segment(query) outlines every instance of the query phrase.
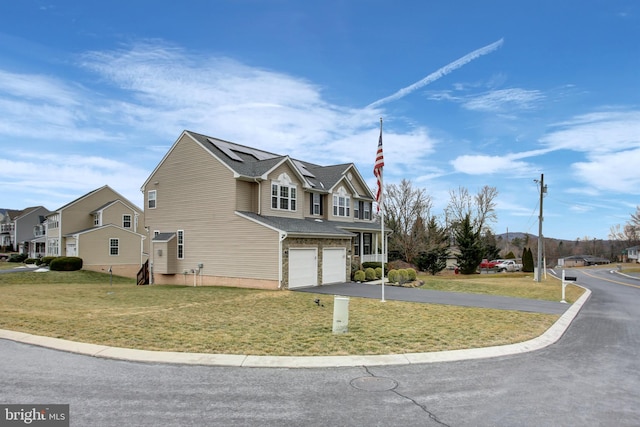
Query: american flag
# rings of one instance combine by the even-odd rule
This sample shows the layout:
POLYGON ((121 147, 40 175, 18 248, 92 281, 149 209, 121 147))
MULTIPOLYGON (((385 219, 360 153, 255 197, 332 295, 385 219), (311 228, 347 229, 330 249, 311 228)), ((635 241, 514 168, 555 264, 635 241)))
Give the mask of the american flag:
POLYGON ((378 187, 376 193, 377 209, 379 212, 382 199, 382 188, 383 184, 382 177, 384 163, 382 143, 382 120, 381 122, 381 126, 376 158, 374 166, 373 172, 377 179, 377 183, 378 187))

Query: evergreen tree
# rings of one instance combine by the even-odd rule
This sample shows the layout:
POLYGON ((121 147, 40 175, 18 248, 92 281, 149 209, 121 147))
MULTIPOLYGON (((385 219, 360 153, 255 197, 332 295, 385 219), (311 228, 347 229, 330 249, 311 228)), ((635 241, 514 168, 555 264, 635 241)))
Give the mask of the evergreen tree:
POLYGON ((468 213, 458 225, 454 231, 456 241, 461 254, 458 258, 460 272, 463 274, 474 274, 476 271, 482 260, 482 248, 480 236, 478 231, 474 231, 469 214, 468 213))
POLYGON ((431 217, 426 226, 426 249, 420 253, 416 260, 416 264, 420 270, 427 271, 434 275, 446 268, 446 259, 448 251, 448 237, 447 230, 439 225, 434 217, 431 217))
POLYGON ((523 267, 522 271, 525 272, 534 272, 534 267, 533 256, 531 248, 525 248, 523 251, 523 267))
POLYGON ((490 231, 492 230, 487 230, 481 240, 482 242, 482 252, 483 250, 482 257, 484 259, 491 260, 499 258, 500 249, 498 248, 495 235, 490 231))

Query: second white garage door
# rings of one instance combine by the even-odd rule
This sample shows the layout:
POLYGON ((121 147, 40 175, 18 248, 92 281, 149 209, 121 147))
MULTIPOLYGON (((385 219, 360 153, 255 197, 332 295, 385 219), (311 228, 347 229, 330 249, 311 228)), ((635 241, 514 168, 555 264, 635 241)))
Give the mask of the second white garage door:
POLYGON ((342 283, 346 281, 346 252, 345 248, 324 248, 323 253, 322 284, 337 283, 342 283))
POLYGON ((289 266, 288 270, 289 274, 289 289, 301 287, 314 286, 318 286, 317 271, 317 248, 295 248, 293 249, 289 249, 289 266))

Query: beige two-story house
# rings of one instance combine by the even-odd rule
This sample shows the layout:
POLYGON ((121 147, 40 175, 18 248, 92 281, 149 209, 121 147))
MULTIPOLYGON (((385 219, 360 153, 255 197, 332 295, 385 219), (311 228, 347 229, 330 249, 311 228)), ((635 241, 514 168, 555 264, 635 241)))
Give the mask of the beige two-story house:
POLYGON ((373 221, 372 205, 374 197, 354 164, 322 166, 188 131, 184 131, 141 187, 145 202, 145 225, 151 235, 150 259, 153 283, 222 285, 272 289, 287 289, 350 281, 351 265, 358 266, 365 261, 382 260, 376 249, 381 246, 380 224, 373 221))
POLYGON ((146 235, 144 228, 143 211, 117 192, 105 185, 78 198, 47 215, 46 232, 46 256, 76 256, 83 259, 83 269, 105 272, 111 270, 114 274, 134 278, 141 266, 147 260, 146 235))

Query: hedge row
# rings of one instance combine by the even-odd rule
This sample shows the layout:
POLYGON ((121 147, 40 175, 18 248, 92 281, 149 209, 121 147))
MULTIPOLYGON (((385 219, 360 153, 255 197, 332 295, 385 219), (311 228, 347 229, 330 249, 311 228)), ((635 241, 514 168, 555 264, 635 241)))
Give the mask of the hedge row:
POLYGON ((49 265, 49 269, 53 271, 74 271, 82 269, 83 263, 82 258, 76 257, 56 257, 51 260, 49 265))

